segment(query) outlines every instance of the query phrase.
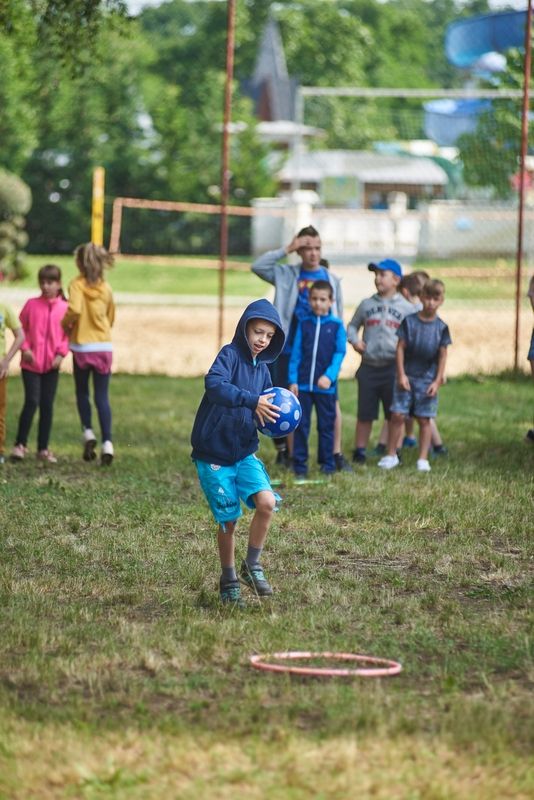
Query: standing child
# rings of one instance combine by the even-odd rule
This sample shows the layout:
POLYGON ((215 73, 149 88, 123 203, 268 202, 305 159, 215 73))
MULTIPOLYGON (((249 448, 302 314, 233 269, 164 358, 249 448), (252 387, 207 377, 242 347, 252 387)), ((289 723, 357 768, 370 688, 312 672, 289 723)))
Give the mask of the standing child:
MULTIPOLYGON (((425 271, 415 271, 402 276, 399 286, 399 291, 402 296, 412 304, 412 313, 419 311, 422 307, 420 300, 420 293, 423 285, 430 276, 425 271)), ((415 447, 417 442, 413 435, 413 417, 407 417, 405 421, 405 435, 399 438, 399 442, 398 449, 402 447, 407 448, 415 447)), ((373 451, 373 455, 384 455, 387 450, 389 427, 388 421, 384 420, 380 433, 378 444, 373 451)))
POLYGON ((302 408, 302 419, 294 434, 293 469, 296 475, 305 476, 307 472, 308 450, 308 440, 311 424, 312 409, 315 405, 319 438, 318 447, 318 462, 323 473, 330 474, 336 471, 333 449, 336 412, 336 396, 337 380, 346 349, 346 338, 343 321, 332 315, 333 291, 329 282, 320 279, 311 286, 309 300, 312 312, 303 318, 297 326, 289 364, 289 389, 299 397, 302 408))
POLYGON ((7 395, 7 378, 9 369, 9 365, 16 353, 21 347, 24 340, 24 333, 13 309, 8 305, 0 301, 0 465, 5 462, 6 417, 7 395), (6 329, 10 329, 14 336, 14 340, 6 354, 6 329))
POLYGON ((405 417, 412 408, 419 425, 419 452, 417 470, 428 473, 431 468, 427 458, 431 443, 431 419, 436 417, 438 402, 438 390, 443 382, 448 346, 452 343, 448 327, 440 318, 437 313, 444 300, 444 284, 438 280, 429 280, 421 291, 422 311, 405 317, 397 333, 398 341, 396 357, 397 379, 392 404, 388 448, 388 453, 378 463, 378 467, 389 470, 399 465, 399 459, 395 448, 405 417))
MULTIPOLYGON (((308 296, 311 285, 318 280, 325 280, 332 286, 334 315, 343 319, 343 303, 340 279, 330 272, 328 262, 322 258, 322 244, 319 232, 310 225, 301 229, 286 247, 267 252, 256 260, 252 266, 252 271, 262 279, 273 285, 275 290, 273 303, 279 314, 286 337, 286 341, 283 351, 271 369, 271 373, 274 385, 288 387, 288 366, 294 337, 298 322, 310 312, 309 300, 308 296), (282 263, 283 258, 295 252, 300 258, 300 264, 282 263)), ((342 454, 342 418, 339 404, 336 400, 336 424, 334 440, 334 460, 338 471, 352 471, 350 466, 342 454)), ((287 467, 291 466, 291 436, 274 440, 278 452, 277 463, 287 467)))
POLYGON ((239 321, 232 342, 221 349, 205 378, 205 392, 196 415, 191 436, 192 454, 202 488, 218 525, 217 540, 222 573, 219 584, 221 602, 243 607, 235 560, 234 534, 238 519, 242 514, 240 500, 255 511, 250 525, 247 555, 242 563, 240 573, 242 580, 259 596, 272 595, 272 589, 263 572, 260 558, 278 497, 273 491, 263 463, 254 455, 258 445, 257 422, 276 421, 278 408, 271 403, 272 396, 261 393, 273 384, 267 365, 274 361, 283 348, 285 338, 278 313, 268 300, 258 300, 248 305, 239 321))
MULTIPOLYGON (((411 273, 403 278, 400 285, 400 290, 404 297, 412 303, 413 309, 413 313, 419 312, 422 308, 422 303, 420 298, 423 287, 430 278, 427 272, 420 270, 411 273)), ((431 429, 431 454, 435 456, 448 456, 448 448, 444 445, 435 417, 430 421, 431 429)), ((417 447, 417 441, 413 435, 413 416, 408 416, 405 421, 405 435, 402 441, 402 447, 417 447)))
POLYGON ((353 461, 363 465, 366 460, 366 450, 374 420, 378 419, 379 403, 382 403, 385 418, 389 420, 395 377, 396 332, 405 316, 413 312, 413 306, 397 291, 403 274, 401 265, 393 259, 385 259, 379 262, 369 264, 368 269, 375 273, 376 294, 362 301, 356 310, 348 326, 347 337, 356 352, 362 356, 362 362, 356 374, 358 385, 358 404, 355 443, 353 461), (359 329, 363 326, 363 338, 359 338, 359 329))
POLYGON ((83 460, 90 461, 95 459, 96 437, 92 428, 92 414, 89 392, 89 385, 91 374, 93 379, 94 399, 98 414, 102 440, 101 461, 102 465, 110 465, 114 455, 112 440, 112 414, 108 396, 112 359, 111 328, 114 322, 115 308, 111 288, 104 278, 104 270, 113 266, 113 257, 101 246, 89 243, 78 246, 75 252, 75 259, 80 275, 70 283, 68 308, 62 324, 70 339, 70 348, 73 353, 73 366, 77 405, 83 432, 83 460))
POLYGON ((68 351, 68 338, 63 330, 61 322, 68 306, 61 287, 61 269, 55 265, 47 264, 38 271, 38 280, 42 295, 26 302, 19 316, 26 336, 21 349, 21 373, 24 390, 24 404, 20 415, 15 444, 11 453, 11 460, 21 461, 28 451, 27 442, 35 412, 39 407, 39 418, 37 448, 37 459, 54 464, 58 460, 48 448, 53 416, 53 405, 58 385, 60 364, 68 351))

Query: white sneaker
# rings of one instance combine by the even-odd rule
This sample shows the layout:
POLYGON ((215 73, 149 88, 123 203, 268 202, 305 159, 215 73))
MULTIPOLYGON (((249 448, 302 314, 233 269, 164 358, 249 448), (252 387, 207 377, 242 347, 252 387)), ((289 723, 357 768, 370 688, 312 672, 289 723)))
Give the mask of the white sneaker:
POLYGON ((417 462, 417 470, 423 472, 429 472, 431 471, 431 467, 428 460, 426 459, 418 459, 417 462))
POLYGON ((400 461, 397 455, 386 455, 381 458, 378 463, 378 467, 382 469, 389 470, 394 468, 399 465, 400 461))
POLYGON ((107 466, 111 465, 114 455, 114 450, 113 445, 111 441, 108 440, 103 443, 102 447, 101 456, 101 464, 107 466))
POLYGON ((97 442, 96 437, 92 429, 86 428, 83 432, 83 443, 84 447, 82 456, 84 461, 91 461, 96 458, 96 454, 95 450, 97 442))

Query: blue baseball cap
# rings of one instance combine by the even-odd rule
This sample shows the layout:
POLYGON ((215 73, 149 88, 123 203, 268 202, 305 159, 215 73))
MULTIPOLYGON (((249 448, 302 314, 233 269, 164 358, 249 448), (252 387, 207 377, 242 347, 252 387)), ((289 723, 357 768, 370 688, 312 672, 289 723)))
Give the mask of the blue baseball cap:
POLYGON ((384 270, 384 271, 388 270, 391 271, 401 279, 403 275, 401 266, 396 260, 390 259, 385 259, 376 263, 374 262, 368 264, 368 269, 371 271, 384 270))

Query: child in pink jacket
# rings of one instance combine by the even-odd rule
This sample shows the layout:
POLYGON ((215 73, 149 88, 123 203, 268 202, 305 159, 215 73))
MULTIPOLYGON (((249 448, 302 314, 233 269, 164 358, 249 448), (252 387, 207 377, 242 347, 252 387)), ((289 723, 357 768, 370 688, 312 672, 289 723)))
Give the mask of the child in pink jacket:
POLYGON ((39 408, 38 445, 37 458, 48 463, 56 463, 57 459, 48 448, 53 416, 53 405, 58 383, 60 366, 63 359, 68 352, 68 337, 60 324, 68 305, 61 288, 61 270, 57 266, 51 264, 43 266, 39 271, 38 276, 41 295, 26 302, 20 314, 20 320, 26 337, 21 348, 21 373, 23 381, 25 398, 19 421, 17 436, 11 455, 12 461, 22 460, 28 451, 27 442, 35 411, 39 408))

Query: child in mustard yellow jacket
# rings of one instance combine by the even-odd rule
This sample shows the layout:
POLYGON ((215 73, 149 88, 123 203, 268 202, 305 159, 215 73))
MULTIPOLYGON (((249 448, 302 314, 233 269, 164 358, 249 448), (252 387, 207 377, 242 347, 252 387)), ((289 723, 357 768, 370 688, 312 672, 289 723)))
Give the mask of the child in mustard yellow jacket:
POLYGON ((70 283, 68 309, 61 323, 68 334, 72 353, 77 406, 83 430, 83 460, 90 461, 96 458, 96 437, 92 429, 89 384, 92 375, 95 400, 102 436, 101 464, 110 466, 114 455, 112 440, 112 415, 109 400, 109 387, 112 359, 111 329, 115 315, 115 307, 111 288, 104 278, 104 270, 113 266, 113 256, 102 246, 89 243, 78 246, 75 252, 75 259, 80 275, 70 283))

